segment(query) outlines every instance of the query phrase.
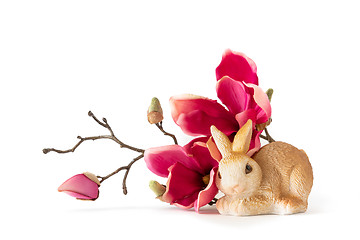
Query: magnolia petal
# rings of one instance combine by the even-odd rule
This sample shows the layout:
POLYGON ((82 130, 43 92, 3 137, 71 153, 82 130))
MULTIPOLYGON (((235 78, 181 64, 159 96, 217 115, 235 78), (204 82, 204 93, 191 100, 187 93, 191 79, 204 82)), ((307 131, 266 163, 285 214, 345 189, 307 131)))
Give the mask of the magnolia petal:
POLYGON ((206 143, 208 141, 209 137, 199 137, 192 139, 190 142, 183 146, 183 147, 187 153, 187 154, 192 155, 192 150, 191 150, 193 146, 196 142, 201 142, 206 143))
POLYGON ((222 158, 222 156, 215 143, 212 137, 210 137, 206 144, 212 157, 213 158, 217 161, 220 162, 222 158))
POLYGON ((201 173, 204 175, 208 174, 211 170, 213 168, 218 166, 218 163, 211 155, 208 148, 207 149, 206 143, 202 142, 195 142, 191 150, 192 150, 193 155, 194 159, 198 162, 200 166, 202 171, 201 173))
POLYGON ((93 181, 83 174, 79 174, 70 178, 60 185, 58 189, 59 192, 64 192, 71 196, 75 197, 79 199, 83 199, 94 200, 98 198, 99 192, 98 187, 99 187, 97 183, 93 181))
POLYGON ((172 204, 183 209, 188 209, 193 207, 194 206, 194 202, 196 201, 198 196, 198 192, 196 192, 182 199, 180 199, 172 204))
POLYGON ((72 197, 74 197, 80 200, 93 200, 97 199, 97 197, 93 198, 94 197, 90 197, 82 194, 76 193, 78 192, 67 191, 63 190, 65 191, 60 191, 67 194, 72 197))
POLYGON ((200 167, 198 163, 191 157, 187 153, 184 148, 178 145, 169 145, 165 146, 157 147, 146 149, 144 155, 144 159, 148 169, 157 175, 163 177, 168 177, 169 173, 169 168, 177 162, 181 163, 188 168, 196 171, 200 171, 200 167))
POLYGON ((247 83, 252 83, 258 85, 257 68, 255 62, 244 54, 243 53, 231 51, 230 49, 227 49, 223 55, 221 62, 216 69, 216 76, 217 80, 218 80, 225 76, 228 76, 232 78, 237 81, 243 81, 247 83))
POLYGON ((222 103, 228 107, 229 111, 235 114, 239 113, 249 108, 249 103, 252 97, 249 93, 248 87, 242 82, 237 81, 227 76, 225 76, 218 81, 216 87, 217 94, 218 98, 222 101, 222 103))
POLYGON ((247 110, 246 110, 237 114, 236 114, 235 118, 237 121, 240 127, 240 128, 250 119, 252 120, 253 124, 253 129, 255 126, 257 116, 257 112, 253 109, 249 109, 247 110))
POLYGON ((260 138, 261 131, 259 131, 253 130, 252 137, 250 145, 249 150, 247 153, 248 156, 250 157, 257 152, 260 148, 261 147, 260 138))
POLYGON ((194 204, 195 211, 198 212, 199 212, 199 208, 207 204, 214 199, 214 198, 218 192, 218 188, 217 188, 215 183, 215 179, 217 172, 218 168, 216 167, 212 169, 210 173, 210 179, 209 183, 205 189, 199 192, 198 197, 194 204))
POLYGON ((203 188, 204 184, 202 180, 202 175, 197 172, 190 169, 186 167, 181 163, 178 162, 169 168, 169 172, 170 172, 167 183, 166 191, 161 198, 166 202, 173 203, 179 202, 178 201, 187 197, 195 193, 197 193, 203 188))
POLYGON ((236 131, 237 127, 236 121, 232 121, 235 119, 227 119, 219 117, 212 117, 208 115, 203 111, 199 110, 194 111, 187 114, 181 114, 178 119, 177 123, 185 134, 192 136, 197 136, 201 135, 210 136, 210 128, 213 124, 219 129, 226 134, 230 134, 235 131, 236 131))
POLYGON ((249 88, 253 89, 253 100, 250 104, 249 108, 252 108, 256 110, 257 114, 257 119, 256 123, 258 124, 266 122, 271 116, 271 107, 269 99, 267 95, 261 88, 256 85, 252 84, 244 84, 249 88))
POLYGON ((210 126, 214 125, 220 130, 226 134, 229 134, 235 131, 238 127, 233 115, 215 100, 212 100, 204 97, 193 95, 184 95, 174 96, 170 98, 171 111, 173 119, 177 125, 179 125, 183 132, 189 135, 194 136, 201 135, 210 136, 210 126))

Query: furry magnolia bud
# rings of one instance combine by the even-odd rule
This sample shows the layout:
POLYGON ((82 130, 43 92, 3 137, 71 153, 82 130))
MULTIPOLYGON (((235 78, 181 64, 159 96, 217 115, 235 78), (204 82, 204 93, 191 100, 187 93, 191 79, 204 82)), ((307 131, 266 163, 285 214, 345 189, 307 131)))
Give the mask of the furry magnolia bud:
POLYGON ((98 185, 99 186, 101 185, 99 180, 96 176, 95 174, 88 172, 84 172, 83 174, 98 185))
POLYGON ((148 109, 147 114, 148 119, 149 123, 154 124, 161 122, 163 119, 163 113, 160 102, 155 96, 153 99, 152 97, 151 103, 148 109))
POLYGON ((149 182, 149 187, 155 194, 157 198, 161 197, 165 192, 166 191, 166 187, 165 186, 161 184, 156 181, 153 180, 149 182))
POLYGON ((268 96, 269 101, 270 103, 272 98, 273 92, 274 92, 272 88, 270 88, 266 91, 267 96, 268 96))

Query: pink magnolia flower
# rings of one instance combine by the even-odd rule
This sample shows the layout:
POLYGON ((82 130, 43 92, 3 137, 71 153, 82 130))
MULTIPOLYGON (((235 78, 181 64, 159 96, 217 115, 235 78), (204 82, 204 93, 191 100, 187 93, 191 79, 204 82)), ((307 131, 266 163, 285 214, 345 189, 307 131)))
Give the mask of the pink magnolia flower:
POLYGON ((64 192, 71 196, 76 198, 80 200, 95 200, 97 199, 99 195, 99 191, 98 189, 100 185, 100 183, 98 179, 94 174, 86 172, 86 173, 76 175, 70 178, 60 185, 58 189, 59 192, 64 192))
POLYGON ((174 96, 170 98, 171 112, 173 119, 177 125, 179 125, 184 133, 193 136, 199 136, 203 135, 208 137, 211 136, 210 129, 211 125, 215 125, 218 129, 227 135, 235 134, 250 118, 253 122, 253 133, 250 148, 248 155, 250 156, 260 148, 260 141, 259 137, 262 132, 257 130, 255 126, 258 124, 266 123, 269 119, 271 115, 271 108, 269 100, 266 94, 256 85, 235 80, 226 76, 218 80, 216 88, 218 97, 227 109, 215 100, 212 100, 205 97, 187 94, 183 95, 174 96))
POLYGON ((171 111, 173 119, 176 124, 180 126, 184 133, 193 136, 199 136, 204 135, 208 137, 211 136, 210 129, 211 125, 215 125, 222 132, 229 136, 237 132, 250 118, 253 122, 253 133, 250 148, 248 155, 250 156, 260 148, 260 135, 262 130, 258 131, 255 125, 267 123, 271 115, 271 108, 269 100, 267 96, 258 85, 257 68, 253 60, 242 53, 234 52, 230 50, 226 50, 219 65, 216 69, 217 84, 216 86, 217 96, 225 106, 219 104, 216 100, 212 100, 205 97, 187 94, 183 95, 174 96, 170 98, 171 111))
POLYGON ((218 191, 215 182, 215 178, 217 171, 218 162, 212 158, 204 142, 198 142, 192 141, 183 147, 178 145, 173 145, 150 148, 145 151, 144 159, 149 169, 150 170, 157 175, 163 177, 168 177, 165 193, 161 196, 161 200, 185 209, 189 209, 193 206, 198 213, 199 208, 209 203, 214 198, 218 191))

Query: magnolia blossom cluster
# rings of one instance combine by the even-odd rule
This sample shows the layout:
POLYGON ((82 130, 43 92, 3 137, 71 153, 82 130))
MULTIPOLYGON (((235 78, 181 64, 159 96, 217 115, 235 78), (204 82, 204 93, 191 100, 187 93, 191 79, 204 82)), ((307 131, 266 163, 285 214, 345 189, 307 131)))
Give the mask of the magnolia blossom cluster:
POLYGON ((253 132, 250 147, 247 153, 250 156, 260 149, 260 134, 270 122, 271 108, 268 96, 258 85, 257 68, 253 60, 242 53, 227 50, 223 55, 221 62, 216 69, 216 92, 220 102, 201 96, 187 94, 171 97, 170 102, 172 118, 185 134, 197 137, 184 146, 172 145, 150 148, 145 151, 144 158, 148 168, 156 175, 167 178, 167 183, 158 195, 161 200, 185 209, 194 207, 197 212, 201 207, 211 202, 218 192, 215 182, 218 164, 222 155, 216 150, 216 146, 211 138, 210 127, 213 125, 230 138, 251 118, 253 125, 253 132), (209 148, 213 149, 210 154, 209 148))

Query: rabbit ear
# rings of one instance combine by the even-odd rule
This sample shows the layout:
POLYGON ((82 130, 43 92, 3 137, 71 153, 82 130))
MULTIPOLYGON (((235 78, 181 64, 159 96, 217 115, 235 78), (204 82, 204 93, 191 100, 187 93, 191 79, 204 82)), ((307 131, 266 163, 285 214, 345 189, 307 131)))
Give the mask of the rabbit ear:
POLYGON ((250 118, 240 129, 235 136, 234 139, 232 147, 232 150, 235 152, 240 152, 246 154, 249 149, 250 144, 252 135, 252 121, 250 118))
POLYGON ((216 145, 222 156, 223 157, 228 156, 232 151, 232 144, 226 135, 219 130, 213 125, 210 127, 211 133, 216 145))

